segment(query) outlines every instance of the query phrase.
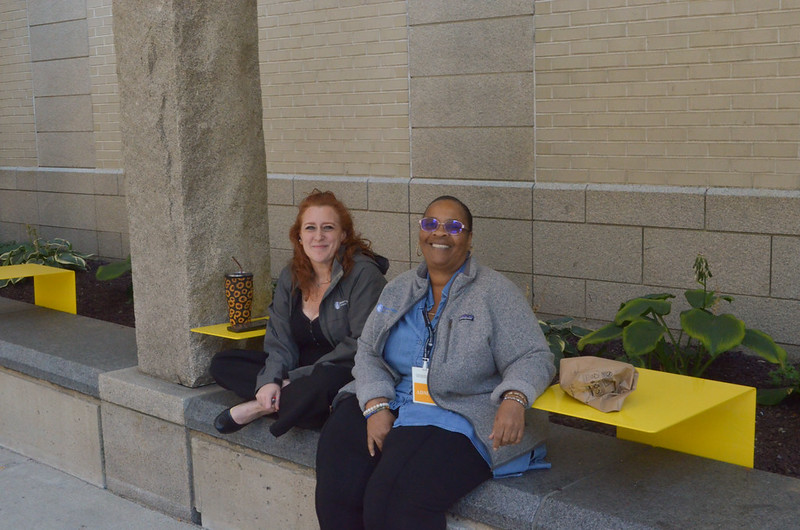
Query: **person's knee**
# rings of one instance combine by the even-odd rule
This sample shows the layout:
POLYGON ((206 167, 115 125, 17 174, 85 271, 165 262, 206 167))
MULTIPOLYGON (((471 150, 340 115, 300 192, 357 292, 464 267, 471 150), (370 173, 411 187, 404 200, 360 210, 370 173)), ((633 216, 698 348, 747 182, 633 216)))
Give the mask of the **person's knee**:
POLYGON ((434 529, 444 529, 446 525, 446 516, 444 512, 432 508, 426 505, 425 500, 413 494, 409 497, 406 491, 395 490, 380 492, 376 495, 370 492, 364 496, 363 520, 365 530, 404 530, 410 528, 421 530, 434 529))
POLYGON ((364 495, 363 504, 363 515, 364 527, 367 529, 382 529, 386 528, 388 503, 389 500, 385 491, 379 488, 370 488, 368 487, 364 495))
POLYGON ((209 367, 210 373, 216 380, 217 376, 225 374, 230 368, 228 368, 231 363, 231 359, 242 350, 223 350, 212 356, 209 367))
POLYGON ((211 358, 209 366, 209 372, 212 377, 216 380, 220 372, 221 365, 225 365, 223 361, 222 363, 218 354, 211 358))

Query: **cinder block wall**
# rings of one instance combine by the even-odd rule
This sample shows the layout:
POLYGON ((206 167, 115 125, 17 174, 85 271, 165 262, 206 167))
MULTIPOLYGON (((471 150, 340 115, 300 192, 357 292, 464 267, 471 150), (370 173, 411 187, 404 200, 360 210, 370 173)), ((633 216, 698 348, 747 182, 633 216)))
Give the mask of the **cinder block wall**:
POLYGON ((129 251, 123 173, 121 169, 116 68, 111 20, 111 0, 21 1, 3 0, 0 4, 4 37, 0 42, 0 63, 3 69, 0 78, 0 240, 27 240, 27 225, 36 228, 41 237, 64 237, 78 250, 109 258, 123 258, 129 251))
POLYGON ((260 62, 262 85, 264 132, 268 169, 271 174, 291 174, 382 177, 409 176, 408 77, 406 2, 394 0, 362 2, 307 2, 262 0, 258 2, 260 62))
MULTIPOLYGON (((710 259, 715 287, 736 296, 735 312, 788 345, 800 349, 800 335, 793 323, 800 311, 800 229, 796 215, 800 193, 800 65, 798 56, 800 5, 784 2, 609 0, 600 4, 568 1, 451 2, 439 0, 301 3, 283 0, 258 0, 258 17, 273 275, 290 257, 286 233, 298 202, 314 187, 333 189, 353 208, 358 226, 392 262, 392 276, 417 262, 414 222, 427 201, 439 192, 461 195, 476 212, 475 251, 482 261, 508 274, 543 312, 607 321, 623 298, 659 289, 677 292, 692 286, 691 263, 700 251, 710 259)), ((0 45, 4 74, 0 80, 0 239, 23 238, 25 224, 39 225, 44 234, 72 238, 81 248, 114 258, 127 254, 123 172, 119 167, 120 146, 110 0, 30 1, 0 0, 6 34, 0 45), (46 167, 60 151, 58 167, 46 167)))
POLYGON ((794 323, 800 315, 800 218, 800 71, 798 59, 800 4, 781 2, 611 0, 599 3, 537 0, 535 42, 536 126, 533 261, 536 301, 543 311, 609 320, 623 299, 649 292, 668 291, 680 296, 684 289, 695 287, 691 268, 695 255, 701 252, 708 258, 714 275, 712 286, 736 297, 731 310, 750 325, 771 333, 797 354, 800 336, 794 323))
MULTIPOLYGON (((430 199, 445 192, 463 197, 476 215, 475 253, 485 263, 502 271, 532 296, 532 302, 542 313, 608 321, 625 298, 656 291, 680 292, 693 286, 692 264, 698 251, 707 255, 714 274, 712 286, 736 297, 733 312, 797 351, 800 335, 793 324, 800 310, 800 225, 795 213, 800 205, 798 159, 800 112, 795 49, 800 8, 771 3, 750 7, 732 2, 606 2, 598 8, 583 2, 454 2, 409 0, 407 17, 376 17, 380 9, 404 9, 405 2, 370 3, 371 14, 343 6, 304 12, 291 2, 263 2, 260 17, 265 109, 281 119, 265 118, 265 127, 280 128, 279 143, 267 147, 273 274, 291 257, 286 234, 297 204, 313 187, 332 189, 354 210, 358 226, 392 262, 390 277, 416 263, 414 222, 430 199), (309 160, 370 159, 331 141, 332 130, 319 131, 321 116, 355 112, 330 98, 335 87, 348 87, 351 79, 363 75, 352 56, 321 67, 319 57, 353 52, 352 35, 336 29, 359 27, 360 53, 374 61, 387 46, 381 35, 390 19, 407 41, 410 171, 378 173, 314 168, 309 160), (265 72, 294 72, 301 85, 284 86, 286 77, 265 72), (304 42, 318 43, 302 52, 296 46, 304 42)), ((406 131, 385 121, 360 124, 360 133, 376 139, 406 131)), ((373 71, 392 86, 403 79, 399 67, 373 71)), ((360 94, 355 99, 368 106, 371 94, 360 94)), ((370 154, 381 155, 376 143, 370 154)), ((392 64, 405 58, 398 52, 392 64)))
POLYGON ((613 0, 590 2, 556 0, 536 2, 536 172, 538 181, 789 189, 800 189, 800 133, 800 63, 798 59, 800 8, 797 2, 714 0, 613 0))

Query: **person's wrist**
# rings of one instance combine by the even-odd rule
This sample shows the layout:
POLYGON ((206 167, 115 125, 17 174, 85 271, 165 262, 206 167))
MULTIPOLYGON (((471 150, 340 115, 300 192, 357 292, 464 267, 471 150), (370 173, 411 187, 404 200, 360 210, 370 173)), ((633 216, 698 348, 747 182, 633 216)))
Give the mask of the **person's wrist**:
POLYGON ((514 401, 526 408, 529 406, 527 398, 524 393, 516 390, 508 390, 502 394, 502 401, 514 401))
POLYGON ((380 403, 389 403, 389 399, 388 399, 384 397, 379 397, 371 399, 365 403, 365 409, 367 409, 380 403))
POLYGON ((381 401, 372 406, 365 409, 363 413, 364 418, 367 419, 379 412, 383 410, 389 410, 389 405, 388 401, 381 401))

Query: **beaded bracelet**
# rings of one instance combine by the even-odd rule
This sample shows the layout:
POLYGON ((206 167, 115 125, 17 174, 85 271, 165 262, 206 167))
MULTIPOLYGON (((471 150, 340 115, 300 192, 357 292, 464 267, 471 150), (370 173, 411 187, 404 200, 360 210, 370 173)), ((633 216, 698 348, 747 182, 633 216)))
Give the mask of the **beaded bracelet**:
POLYGON ((389 408, 389 402, 381 402, 365 410, 363 413, 364 418, 367 419, 374 414, 381 410, 389 408))
POLYGON ((519 399, 523 407, 528 407, 528 396, 527 396, 518 390, 506 390, 503 394, 503 398, 509 397, 509 398, 513 397, 519 399))
POLYGON ((515 401, 524 407, 527 408, 527 404, 522 400, 515 396, 509 395, 505 395, 507 396, 503 397, 503 401, 507 400, 511 400, 515 401))

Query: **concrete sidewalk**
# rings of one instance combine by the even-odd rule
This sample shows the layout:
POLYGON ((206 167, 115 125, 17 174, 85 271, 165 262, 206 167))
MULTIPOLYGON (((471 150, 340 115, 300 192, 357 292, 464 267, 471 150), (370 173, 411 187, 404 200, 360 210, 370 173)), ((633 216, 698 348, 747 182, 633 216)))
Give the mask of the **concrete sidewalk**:
POLYGON ((163 530, 196 530, 200 527, 189 522, 181 521, 128 500, 29 458, 0 447, 0 529, 14 530, 35 528, 45 530, 74 530, 79 529, 116 530, 149 528, 163 530))

